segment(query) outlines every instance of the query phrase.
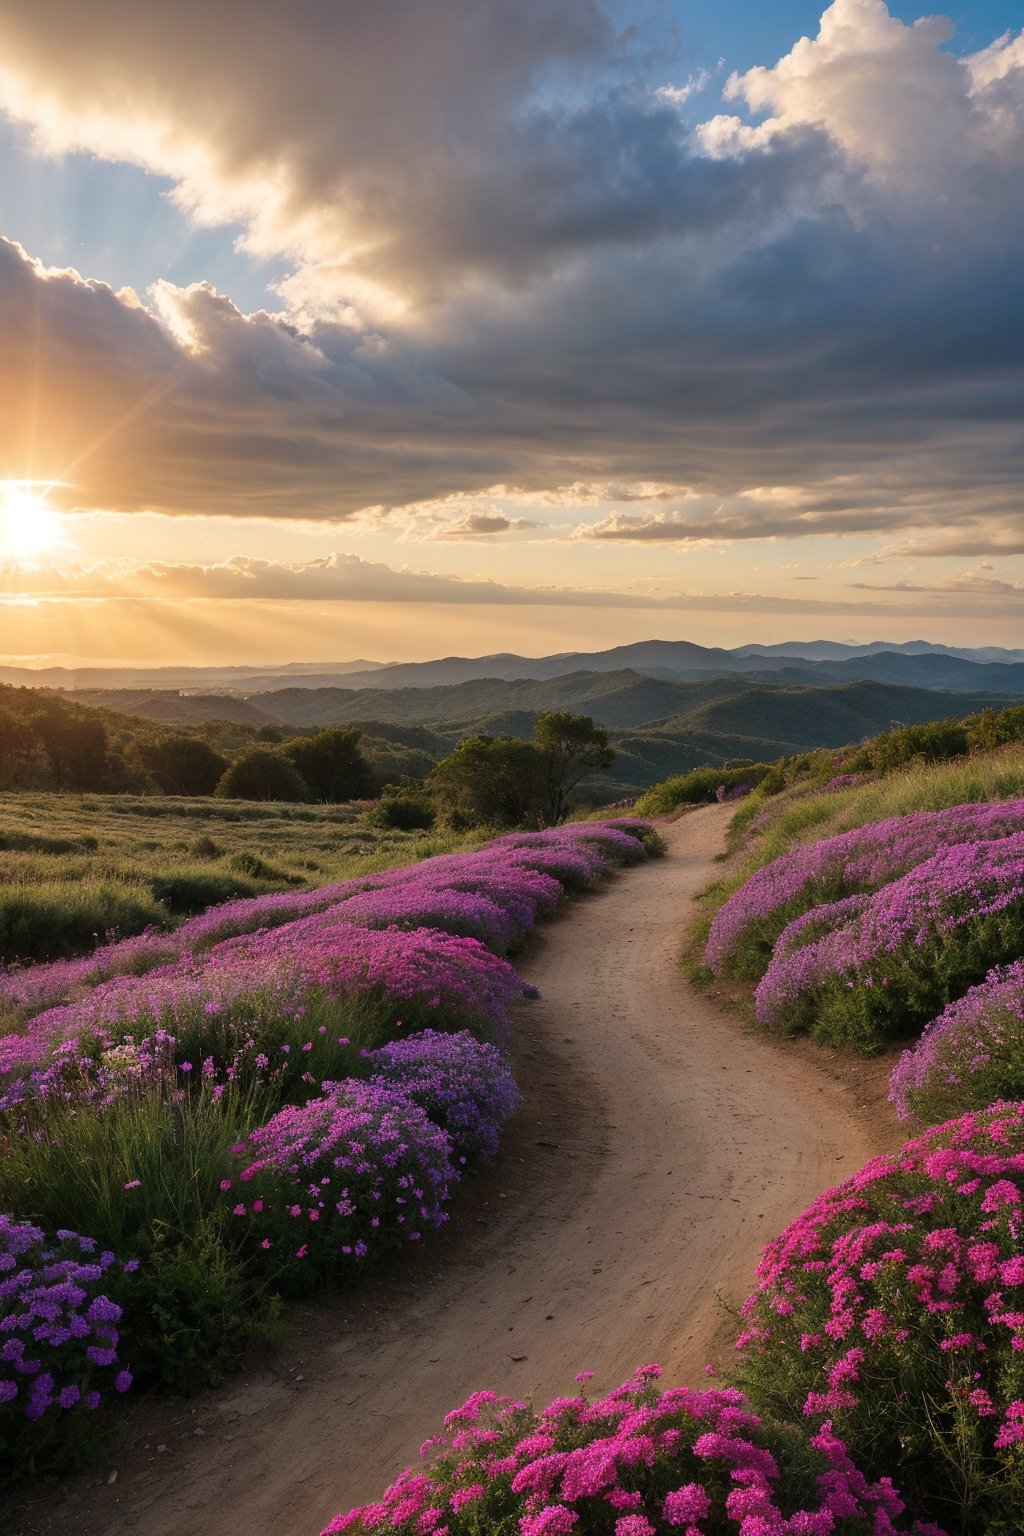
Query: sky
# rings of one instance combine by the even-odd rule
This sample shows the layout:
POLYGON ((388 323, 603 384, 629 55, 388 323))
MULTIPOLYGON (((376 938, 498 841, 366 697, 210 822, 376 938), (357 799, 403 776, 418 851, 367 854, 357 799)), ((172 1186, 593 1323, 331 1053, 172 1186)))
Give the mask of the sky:
POLYGON ((776 0, 320 0, 146 0, 0 0, 0 658, 6 662, 230 664, 592 649, 654 636, 728 645, 796 638, 939 640, 961 645, 1024 644, 1024 42, 1020 4, 974 0, 941 15, 913 2, 776 0))

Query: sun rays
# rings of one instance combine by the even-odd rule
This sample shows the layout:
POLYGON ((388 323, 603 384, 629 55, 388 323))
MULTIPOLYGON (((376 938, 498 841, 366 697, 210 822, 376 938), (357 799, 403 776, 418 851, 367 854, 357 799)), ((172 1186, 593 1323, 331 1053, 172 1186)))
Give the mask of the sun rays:
POLYGON ((10 480, 0 482, 0 557, 16 561, 31 562, 56 550, 63 541, 63 524, 60 514, 46 505, 45 490, 37 489, 33 482, 10 480))

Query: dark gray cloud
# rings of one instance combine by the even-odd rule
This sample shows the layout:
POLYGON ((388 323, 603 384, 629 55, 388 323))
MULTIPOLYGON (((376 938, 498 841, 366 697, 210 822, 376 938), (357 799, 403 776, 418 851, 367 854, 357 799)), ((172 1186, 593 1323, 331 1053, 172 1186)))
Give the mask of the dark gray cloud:
MULTIPOLYGON (((256 247, 292 253, 291 316, 245 315, 213 290, 157 288, 149 310, 71 274, 43 275, 13 246, 0 246, 0 412, 4 421, 2 474, 25 474, 31 443, 79 506, 329 519, 508 486, 553 501, 580 480, 622 487, 612 500, 659 499, 659 515, 606 511, 580 538, 646 543, 900 532, 950 553, 1019 548, 1024 457, 1024 48, 1011 40, 964 64, 942 49, 935 27, 903 29, 877 0, 837 0, 820 35, 775 67, 730 85, 730 95, 770 114, 760 126, 725 117, 695 127, 646 85, 637 50, 596 0, 484 0, 468 18, 461 0, 395 0, 360 8, 309 0, 202 8, 102 0, 92 7, 10 0, 0 20, 8 105, 57 144, 80 143, 162 169, 203 216, 241 219, 256 247)), ((472 522, 500 515, 484 508, 432 536, 457 539, 513 531, 472 522)))

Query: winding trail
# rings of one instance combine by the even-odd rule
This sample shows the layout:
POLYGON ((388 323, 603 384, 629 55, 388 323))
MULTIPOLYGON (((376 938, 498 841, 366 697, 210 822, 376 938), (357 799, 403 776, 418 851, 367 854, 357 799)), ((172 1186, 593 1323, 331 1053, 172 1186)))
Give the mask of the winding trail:
POLYGON ((729 811, 711 806, 664 826, 671 857, 624 872, 543 933, 519 964, 543 995, 518 1013, 519 1075, 527 1093, 498 1168, 484 1179, 431 1255, 417 1256, 410 1273, 370 1295, 305 1310, 303 1343, 256 1376, 236 1381, 151 1426, 145 1404, 113 1487, 84 1478, 47 1509, 25 1508, 23 1531, 74 1529, 83 1536, 312 1536, 333 1512, 376 1496, 453 1406, 481 1385, 545 1400, 568 1389, 577 1370, 593 1369, 598 1389, 618 1384, 640 1362, 660 1360, 668 1383, 696 1383, 728 1331, 716 1293, 733 1305, 747 1295, 759 1248, 814 1196, 878 1150, 841 1087, 801 1059, 751 1035, 683 980, 677 962, 690 899, 712 878, 729 811))

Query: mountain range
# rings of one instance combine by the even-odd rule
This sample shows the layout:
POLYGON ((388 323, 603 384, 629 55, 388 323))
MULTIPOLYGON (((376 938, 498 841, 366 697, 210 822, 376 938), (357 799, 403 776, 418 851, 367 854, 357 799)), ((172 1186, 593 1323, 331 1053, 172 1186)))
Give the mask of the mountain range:
POLYGON ((473 657, 451 656, 428 661, 384 663, 362 659, 344 662, 292 663, 276 667, 156 668, 0 668, 0 681, 68 692, 115 689, 154 690, 248 698, 286 689, 388 690, 448 686, 481 679, 541 681, 581 673, 615 673, 627 670, 643 676, 678 681, 737 675, 753 680, 813 684, 866 680, 957 692, 1024 693, 1024 649, 949 647, 926 641, 856 645, 830 641, 792 641, 769 646, 752 644, 731 649, 701 646, 691 642, 651 640, 594 652, 567 652, 532 658, 510 653, 473 657))

